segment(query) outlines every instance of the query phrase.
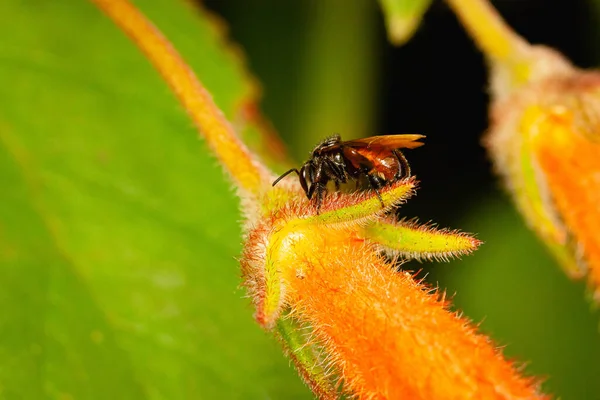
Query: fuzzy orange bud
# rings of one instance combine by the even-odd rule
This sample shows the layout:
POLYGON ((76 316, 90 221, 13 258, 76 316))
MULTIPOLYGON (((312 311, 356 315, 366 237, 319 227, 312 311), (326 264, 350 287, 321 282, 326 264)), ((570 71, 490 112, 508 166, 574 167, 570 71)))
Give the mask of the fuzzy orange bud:
POLYGON ((491 128, 486 141, 499 171, 514 194, 519 208, 531 224, 545 240, 571 276, 580 277, 590 270, 590 279, 596 288, 600 282, 600 238, 597 234, 600 224, 600 158, 600 139, 597 122, 600 115, 600 74, 573 70, 572 74, 560 74, 526 85, 513 95, 495 103, 491 128))
POLYGON ((497 172, 503 177, 505 184, 528 223, 545 242, 570 276, 579 277, 588 274, 596 299, 600 300, 600 197, 600 96, 600 73, 583 71, 575 67, 559 53, 546 47, 530 45, 511 30, 486 0, 447 0, 490 60, 492 96, 490 128, 485 140, 497 172))
POLYGON ((304 255, 305 261, 303 275, 290 281, 289 296, 294 317, 312 327, 312 342, 326 349, 327 359, 323 362, 344 381, 343 391, 362 399, 458 399, 468 398, 491 399, 530 399, 539 398, 536 381, 520 377, 515 368, 506 362, 487 337, 476 333, 470 322, 449 311, 444 298, 415 281, 409 272, 397 273, 393 267, 366 244, 359 246, 349 243, 344 235, 337 231, 323 230, 312 237, 311 244, 312 252, 304 255))
MULTIPOLYGON (((477 333, 468 321, 449 311, 445 299, 420 283, 410 273, 398 273, 396 261, 383 256, 381 249, 404 258, 426 259, 459 255, 474 250, 481 242, 464 233, 418 225, 414 222, 396 222, 390 217, 378 217, 385 212, 375 194, 364 192, 349 194, 332 193, 326 196, 320 215, 295 184, 288 183, 278 190, 289 192, 272 197, 289 200, 256 225, 249 233, 242 262, 245 283, 257 306, 256 319, 267 329, 275 328, 287 352, 310 387, 320 398, 336 398, 342 394, 364 398, 403 398, 420 399, 443 398, 488 398, 492 399, 543 398, 535 381, 520 376, 516 368, 506 361, 486 336, 477 333)), ((413 179, 398 182, 382 189, 382 198, 390 206, 404 199, 413 190, 413 179)))

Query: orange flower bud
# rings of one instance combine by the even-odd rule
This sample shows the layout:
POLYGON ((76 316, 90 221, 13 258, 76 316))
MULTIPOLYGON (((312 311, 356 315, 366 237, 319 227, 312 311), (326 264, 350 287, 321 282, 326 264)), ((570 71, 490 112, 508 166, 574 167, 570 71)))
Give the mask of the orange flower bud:
POLYGON ((558 52, 542 46, 531 46, 509 28, 486 0, 447 0, 490 61, 492 94, 490 126, 485 141, 497 171, 501 175, 517 206, 529 224, 545 242, 570 276, 580 277, 588 273, 596 299, 600 301, 600 237, 597 233, 600 226, 600 125, 600 73, 583 71, 575 67, 558 52))
POLYGON ((412 274, 395 272, 394 268, 367 245, 359 246, 349 243, 341 232, 324 231, 311 242, 312 253, 304 255, 306 260, 302 278, 296 278, 290 283, 289 294, 293 317, 312 327, 311 342, 323 347, 327 356, 325 362, 344 383, 342 391, 362 399, 458 399, 468 398, 491 399, 541 399, 536 381, 520 377, 513 366, 505 360, 487 337, 476 333, 470 322, 449 311, 444 298, 415 281, 412 274))
POLYGON ((596 233, 600 225, 600 138, 598 122, 600 107, 600 74, 573 70, 569 74, 561 73, 525 85, 502 100, 495 102, 492 111, 492 123, 486 141, 498 171, 502 174, 520 209, 530 223, 547 243, 571 276, 581 277, 589 270, 589 277, 596 287, 600 282, 600 238, 596 233))
MULTIPOLYGON (((487 398, 491 399, 542 398, 536 381, 521 377, 514 366, 506 361, 485 336, 478 334, 468 321, 449 311, 445 299, 415 280, 410 273, 397 273, 395 261, 382 255, 381 250, 407 258, 426 259, 438 257, 445 258, 470 252, 481 243, 464 233, 419 226, 414 222, 395 222, 388 217, 378 216, 386 213, 375 194, 364 192, 349 194, 332 193, 326 197, 321 213, 317 215, 314 205, 309 205, 297 184, 288 183, 277 190, 288 194, 273 194, 274 198, 288 199, 257 224, 248 234, 242 264, 244 281, 257 308, 256 320, 267 329, 275 328, 287 352, 310 387, 320 398, 337 398, 341 393, 360 398, 487 398)), ((411 179, 397 182, 382 189, 382 199, 391 207, 411 195, 415 182, 411 179)))

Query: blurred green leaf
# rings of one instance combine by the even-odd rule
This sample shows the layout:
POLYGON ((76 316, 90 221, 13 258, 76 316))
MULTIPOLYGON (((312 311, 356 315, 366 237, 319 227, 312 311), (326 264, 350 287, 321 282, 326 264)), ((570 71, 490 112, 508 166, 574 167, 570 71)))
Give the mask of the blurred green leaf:
POLYGON ((384 13, 388 35, 390 42, 396 45, 402 45, 409 41, 417 29, 423 16, 427 10, 432 0, 379 0, 384 13))
POLYGON ((376 91, 376 71, 379 60, 376 50, 376 27, 377 17, 376 8, 371 0, 357 0, 346 2, 342 8, 337 2, 316 0, 310 3, 306 29, 308 33, 305 42, 297 96, 298 104, 288 118, 295 124, 290 136, 291 148, 302 161, 315 145, 326 137, 337 133, 347 140, 353 138, 371 136, 380 132, 373 132, 374 116, 378 99, 376 91))
POLYGON ((498 345, 505 346, 505 354, 526 365, 526 372, 544 380, 543 390, 557 398, 572 399, 583 399, 596 398, 600 390, 600 382, 597 378, 600 374, 600 342, 597 337, 598 313, 592 311, 584 295, 584 283, 569 280, 547 251, 508 202, 495 199, 483 199, 467 219, 458 225, 465 230, 475 232, 484 243, 474 254, 450 265, 439 265, 432 270, 433 281, 439 280, 440 286, 453 296, 455 307, 477 322, 481 322, 482 331, 491 335, 498 345))
MULTIPOLYGON (((264 108, 288 144, 290 152, 300 161, 305 160, 309 152, 318 142, 335 133, 340 133, 344 139, 369 136, 388 132, 375 131, 375 118, 380 99, 377 78, 382 56, 379 52, 378 27, 380 17, 377 3, 370 0, 358 0, 346 2, 342 8, 337 2, 314 0, 299 2, 284 2, 276 0, 263 0, 259 2, 217 1, 209 2, 222 13, 231 24, 233 34, 251 56, 249 61, 264 87, 264 108)), ((282 172, 289 167, 275 169, 282 172)))
MULTIPOLYGON (((0 306, 0 397, 31 399, 48 397, 68 399, 305 398, 311 396, 283 357, 277 344, 254 323, 250 306, 239 288, 237 256, 240 251, 239 205, 221 171, 169 90, 142 55, 108 19, 87 2, 10 1, 0 2, 0 16, 11 23, 0 24, 0 62, 0 170, 0 306)), ((186 57, 231 119, 249 89, 233 53, 225 50, 209 19, 198 11, 175 1, 138 1, 142 9, 186 57)))

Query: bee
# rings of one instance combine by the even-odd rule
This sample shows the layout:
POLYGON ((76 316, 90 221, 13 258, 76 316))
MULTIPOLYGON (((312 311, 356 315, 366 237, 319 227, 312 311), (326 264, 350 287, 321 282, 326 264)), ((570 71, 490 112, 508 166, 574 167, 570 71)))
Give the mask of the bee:
POLYGON ((398 134, 398 135, 376 136, 344 142, 338 134, 324 140, 314 148, 310 157, 299 170, 295 168, 290 169, 277 178, 271 186, 274 186, 293 171, 298 175, 301 186, 310 201, 316 195, 316 205, 318 213, 329 182, 334 182, 336 190, 340 190, 340 184, 346 183, 350 180, 359 181, 365 181, 369 188, 375 191, 383 207, 385 206, 379 190, 387 185, 410 176, 411 172, 407 159, 399 149, 404 148, 416 148, 424 144, 419 141, 424 135, 408 134, 398 134))

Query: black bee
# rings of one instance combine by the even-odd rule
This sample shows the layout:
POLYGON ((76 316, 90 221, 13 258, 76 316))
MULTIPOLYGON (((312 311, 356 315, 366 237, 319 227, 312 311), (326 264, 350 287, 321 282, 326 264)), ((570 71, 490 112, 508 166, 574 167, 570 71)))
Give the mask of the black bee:
POLYGON ((357 140, 342 141, 340 136, 336 135, 326 139, 313 149, 311 156, 303 165, 299 171, 295 168, 288 170, 273 182, 273 187, 287 175, 293 172, 298 174, 300 183, 310 201, 316 192, 316 200, 317 212, 320 208, 324 194, 327 190, 327 183, 333 181, 338 191, 341 184, 351 179, 355 181, 365 178, 369 187, 374 190, 384 206, 379 189, 393 182, 410 176, 410 167, 400 148, 415 148, 424 144, 416 141, 424 137, 423 135, 407 134, 376 136, 357 140))

